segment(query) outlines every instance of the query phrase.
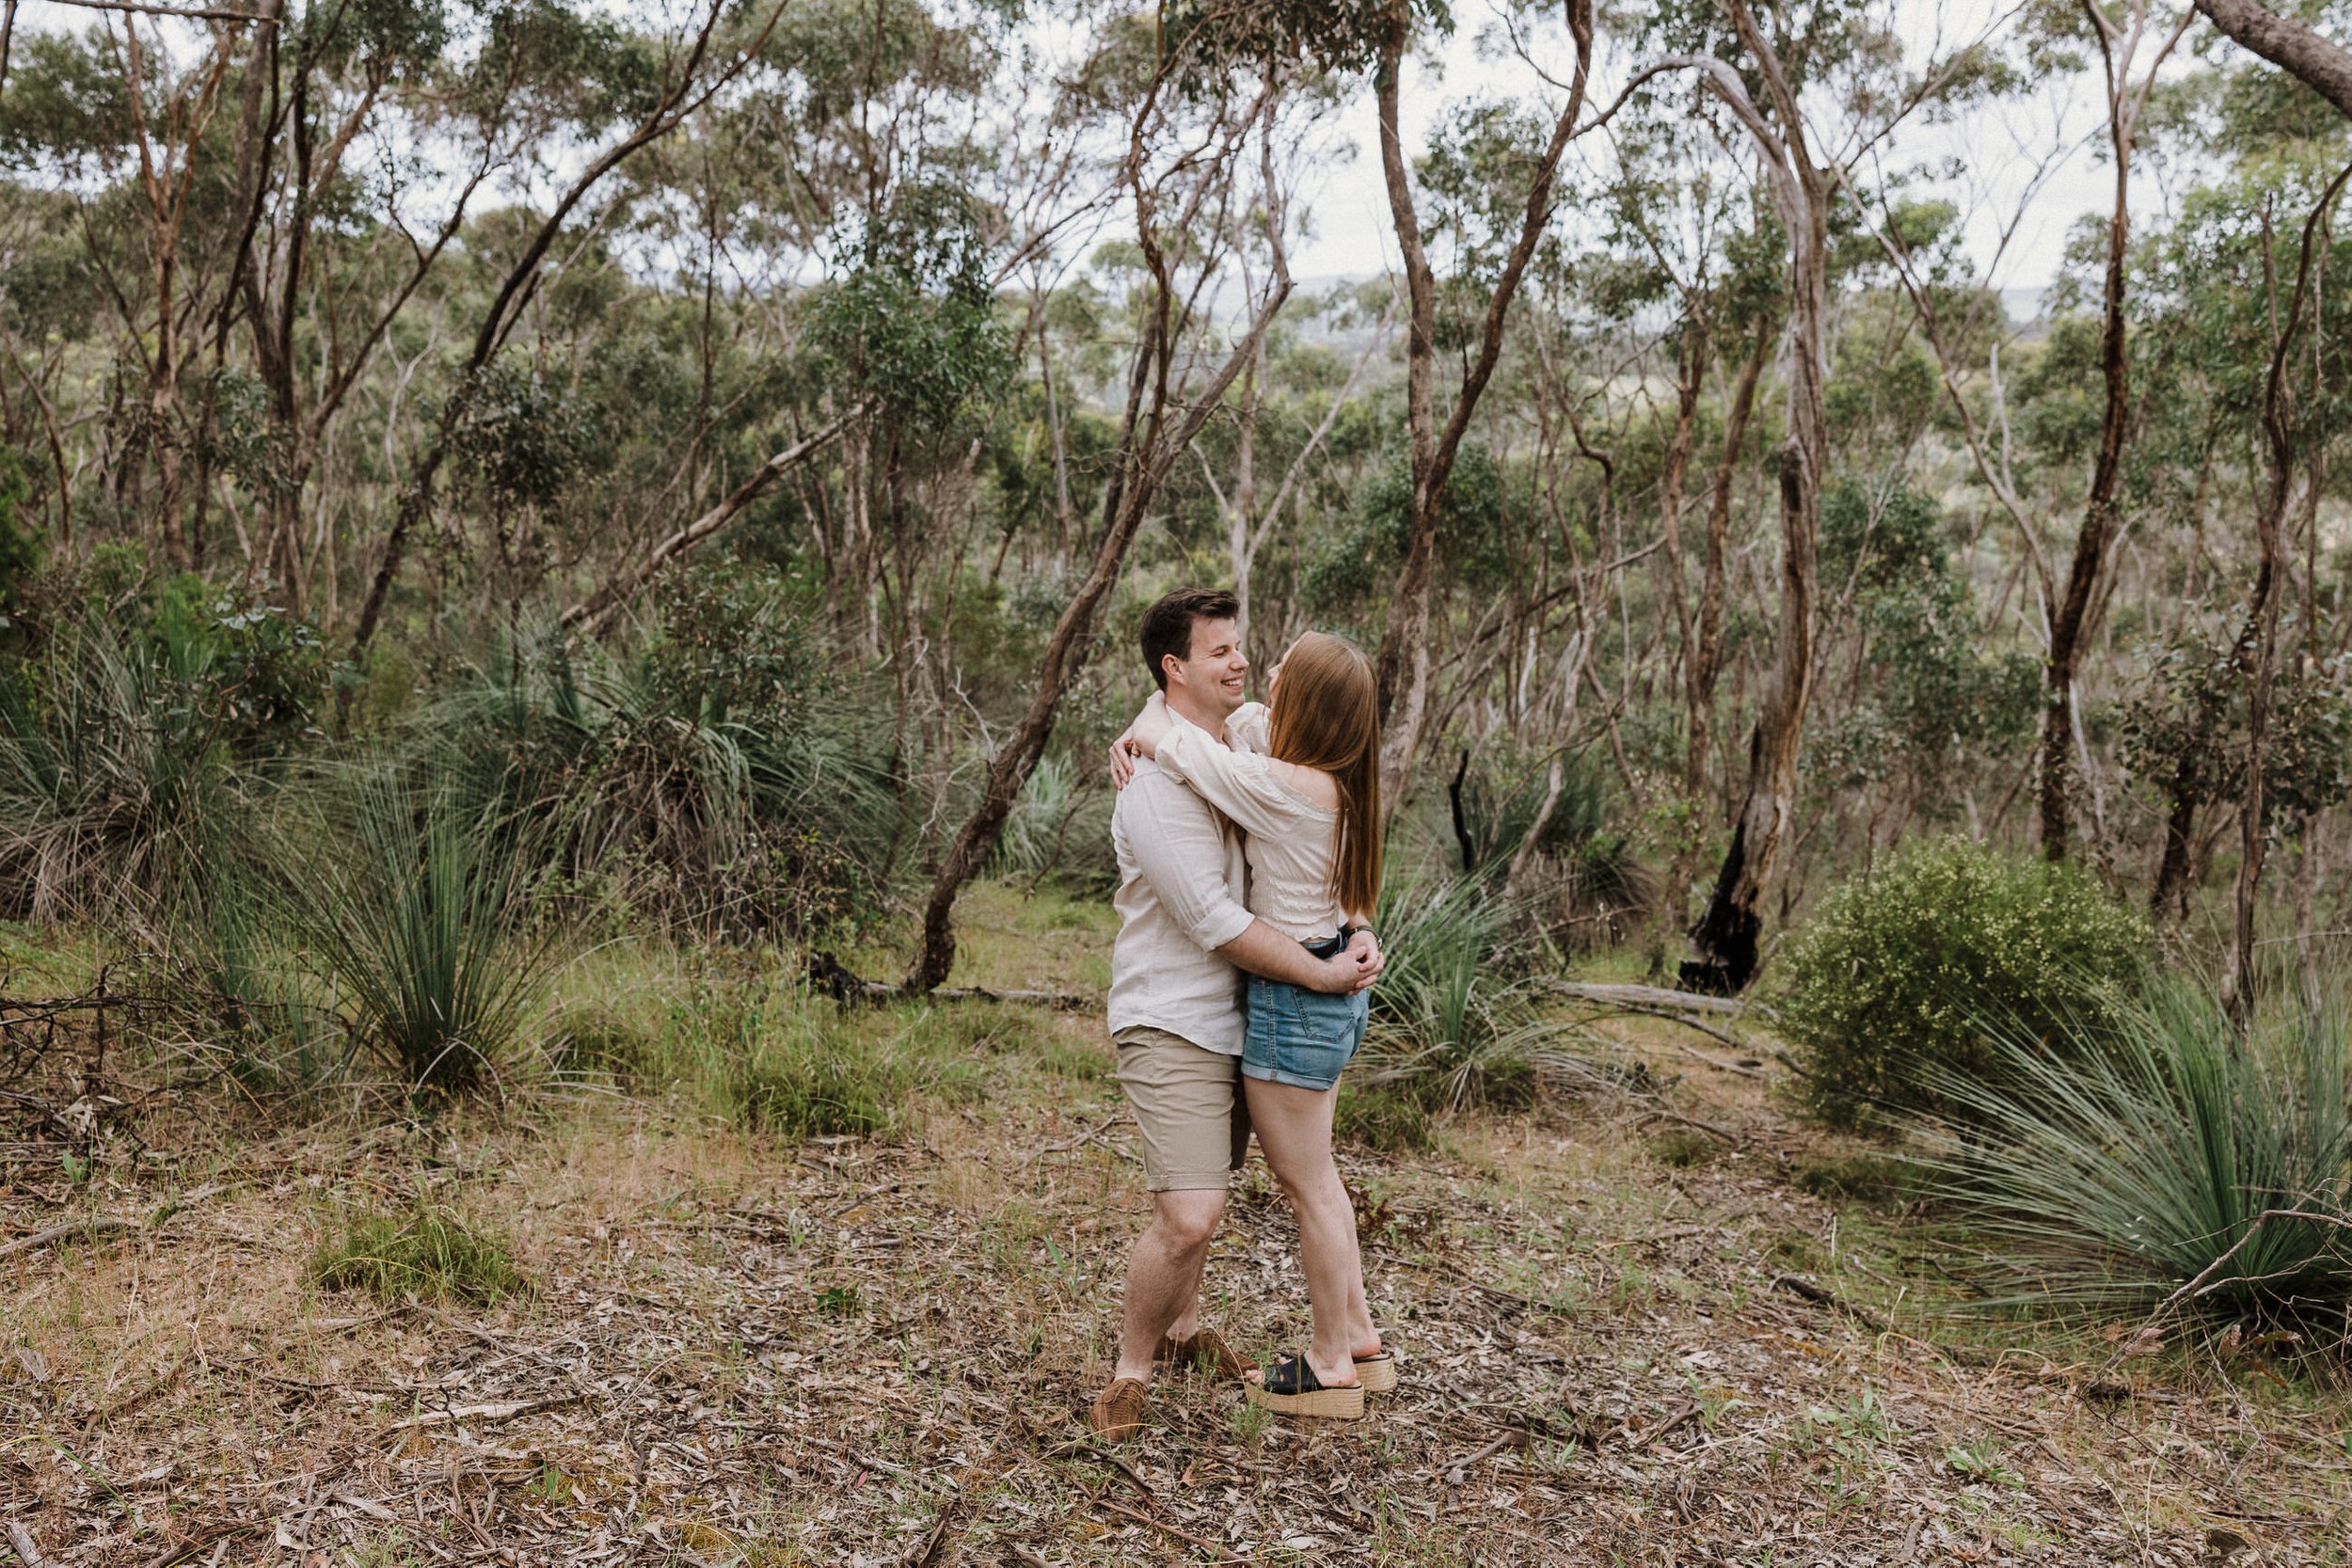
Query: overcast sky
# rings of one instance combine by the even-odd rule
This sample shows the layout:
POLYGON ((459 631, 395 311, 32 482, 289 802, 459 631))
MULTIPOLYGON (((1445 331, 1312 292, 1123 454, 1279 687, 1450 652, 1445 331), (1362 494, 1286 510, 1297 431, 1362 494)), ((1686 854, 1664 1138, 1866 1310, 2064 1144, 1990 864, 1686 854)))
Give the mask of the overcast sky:
MULTIPOLYGON (((1991 259, 2030 186, 2032 196, 2000 264, 1999 285, 2034 296, 2058 274, 2067 230, 2087 213, 2105 214, 2113 176, 2098 159, 2103 106, 2097 82, 2080 77, 2046 82, 2026 97, 1946 125, 1910 126, 1892 142, 1885 160, 1894 166, 1958 160, 1963 172, 1943 189, 1970 216, 1969 240, 1981 263, 1991 259), (2052 165, 2036 185, 2035 170, 2047 158, 2052 165)), ((1293 257, 1295 275, 1364 277, 1396 263, 1395 246, 1379 170, 1375 104, 1366 91, 1333 126, 1334 155, 1325 162, 1310 201, 1315 235, 1293 257)), ((1494 48, 1495 11, 1489 0, 1459 0, 1456 30, 1431 64, 1408 64, 1399 99, 1407 146, 1422 148, 1444 105, 1470 98, 1504 95, 1557 103, 1557 97, 1518 59, 1494 48)), ((1976 0, 1900 0, 1905 42, 1915 63, 1979 34, 2010 8, 1976 0)), ((1596 101, 1606 103, 1636 62, 1602 37, 1596 101)), ((1570 54, 1557 28, 1534 50, 1552 74, 1565 79, 1570 54)), ((2153 214, 2167 194, 2152 172, 2136 182, 2135 204, 2153 214)))
MULTIPOLYGON (((2096 80, 2082 76, 2044 83, 2034 92, 1948 124, 1908 126, 1883 152, 1889 166, 1954 160, 1962 172, 1942 188, 1968 216, 1970 244, 1982 264, 1991 260, 2029 185, 2034 189, 1994 281, 2010 292, 2012 309, 2025 309, 2058 274, 2067 232, 2084 214, 2105 211, 2112 178, 2099 160, 2102 103, 2096 80)), ((1379 169, 1374 99, 1367 87, 1328 126, 1329 144, 1314 166, 1312 184, 1301 192, 1314 230, 1309 242, 1293 249, 1293 274, 1301 279, 1374 277, 1395 265, 1396 256, 1379 169)), ((1445 106, 1473 98, 1506 96, 1556 104, 1559 95, 1502 44, 1494 0, 1456 0, 1454 34, 1406 66, 1401 97, 1406 144, 1418 153, 1445 106)), ((2014 11, 2005 0, 1896 0, 1914 67, 1983 32, 2014 11)), ((1606 103, 1639 60, 1604 32, 1599 41, 1594 103, 1606 103)), ((20 29, 88 26, 93 13, 40 0, 26 0, 19 18, 20 29)), ((1531 49, 1552 74, 1565 80, 1571 57, 1556 8, 1550 8, 1547 34, 1531 40, 1531 49)), ((2135 216, 2143 224, 2162 211, 2169 193, 2156 170, 2136 178, 2135 216)), ((1606 160, 1605 132, 1579 145, 1570 156, 1606 160)))

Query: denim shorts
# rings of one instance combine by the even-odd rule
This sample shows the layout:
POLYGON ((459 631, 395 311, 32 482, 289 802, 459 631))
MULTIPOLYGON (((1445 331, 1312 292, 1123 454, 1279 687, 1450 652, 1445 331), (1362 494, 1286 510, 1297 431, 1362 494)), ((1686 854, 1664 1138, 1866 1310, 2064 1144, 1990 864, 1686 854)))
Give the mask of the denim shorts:
MULTIPOLYGON (((1248 980, 1247 1030, 1241 1070, 1246 1077, 1319 1091, 1331 1089, 1363 1040, 1368 1023, 1369 996, 1363 991, 1343 995, 1325 993, 1252 974, 1248 980)), ((1313 956, 1326 959, 1343 950, 1343 939, 1338 937, 1305 944, 1313 956)))

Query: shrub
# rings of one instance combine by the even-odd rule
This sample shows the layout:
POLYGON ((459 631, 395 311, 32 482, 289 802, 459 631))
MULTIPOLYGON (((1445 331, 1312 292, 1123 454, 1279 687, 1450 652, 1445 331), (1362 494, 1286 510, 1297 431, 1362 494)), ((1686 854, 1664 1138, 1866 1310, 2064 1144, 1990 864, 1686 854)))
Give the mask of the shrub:
POLYGON ((808 928, 856 917, 868 904, 897 823, 897 808, 866 717, 812 680, 818 662, 772 594, 712 592, 669 598, 666 619, 615 653, 522 638, 470 670, 409 726, 405 748, 420 768, 458 783, 460 798, 481 811, 530 817, 550 863, 573 888, 613 891, 633 911, 700 928, 808 928))
POLYGON ((205 720, 202 689, 176 674, 146 641, 95 621, 65 627, 35 658, 10 661, 0 673, 0 915, 15 919, 110 921, 139 929, 199 898, 208 874, 242 834, 252 816, 245 780, 219 727, 205 720))
POLYGON ((2338 1327, 2352 1298, 2352 1008, 2341 991, 2313 1006, 2299 1003, 2265 1009, 2240 1039, 2209 989, 2174 979, 2119 1007, 2097 1039, 2079 1038, 2081 1023, 2060 1022, 2073 1049, 2058 1053, 2010 1026, 1987 1030, 2000 1070, 1987 1079, 1947 1079, 1944 1091, 1968 1109, 1974 1125, 1966 1138, 1930 1130, 1930 1151, 1917 1163, 1929 1191, 1954 1203, 2009 1255, 1999 1299, 2108 1310, 2148 1310, 2245 1243, 2185 1304, 2189 1312, 2289 1320, 2327 1317, 2338 1327), (2265 1220, 2249 1239, 2260 1214, 2286 1208, 2321 1217, 2265 1220))
POLYGON ((1807 1109, 1832 1126, 1851 1128, 1887 1111, 1960 1115, 1962 1109, 1935 1082, 1985 1079, 1998 1068, 1980 1025, 1987 1018, 2064 1051, 2094 1040, 2140 970, 2150 937, 2144 921, 2110 900, 2089 877, 2072 867, 2016 860, 1960 839, 1914 845, 1871 875, 1834 890, 1779 962, 1773 995, 1781 1029, 1801 1053, 1807 1109))
POLYGON ((1431 1106, 1409 1089, 1394 1083, 1359 1082, 1353 1075, 1342 1078, 1334 1113, 1335 1137, 1376 1151, 1411 1154, 1430 1148, 1436 1140, 1431 1106))
POLYGON ((600 1074, 625 1085, 651 1080, 659 1071, 659 1044, 636 1024, 608 1007, 591 1005, 567 1010, 558 1022, 552 1035, 552 1058, 559 1072, 600 1074))
POLYGON ((441 1304, 457 1301, 485 1306, 527 1289, 528 1282, 512 1262, 506 1246, 495 1237, 474 1228, 451 1210, 421 1199, 404 1214, 355 1213, 346 1218, 342 1237, 315 1254, 308 1273, 312 1283, 323 1290, 362 1290, 394 1304, 410 1295, 441 1304))

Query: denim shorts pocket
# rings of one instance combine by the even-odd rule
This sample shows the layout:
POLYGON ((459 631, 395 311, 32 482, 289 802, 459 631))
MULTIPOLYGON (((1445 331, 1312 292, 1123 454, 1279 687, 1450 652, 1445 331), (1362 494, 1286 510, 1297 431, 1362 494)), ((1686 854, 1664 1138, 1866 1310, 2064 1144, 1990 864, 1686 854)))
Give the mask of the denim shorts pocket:
POLYGON ((1312 992, 1297 987, 1288 987, 1299 1034, 1304 1040, 1324 1048, 1352 1053, 1361 1032, 1359 996, 1312 992))

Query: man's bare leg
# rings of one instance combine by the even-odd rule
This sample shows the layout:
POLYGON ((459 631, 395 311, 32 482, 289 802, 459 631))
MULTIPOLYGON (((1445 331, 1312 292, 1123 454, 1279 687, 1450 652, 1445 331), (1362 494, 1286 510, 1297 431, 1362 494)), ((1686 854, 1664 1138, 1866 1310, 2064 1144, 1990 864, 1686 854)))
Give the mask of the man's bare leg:
POLYGON ((1154 1193, 1153 1219, 1134 1243, 1126 1283, 1120 1352, 1113 1378, 1149 1381, 1161 1339, 1172 1334, 1181 1339, 1198 1331, 1200 1285, 1207 1254, 1222 1214, 1227 1196, 1221 1188, 1154 1193))

